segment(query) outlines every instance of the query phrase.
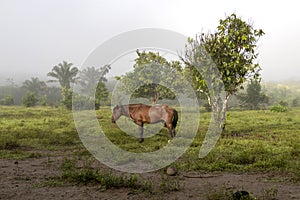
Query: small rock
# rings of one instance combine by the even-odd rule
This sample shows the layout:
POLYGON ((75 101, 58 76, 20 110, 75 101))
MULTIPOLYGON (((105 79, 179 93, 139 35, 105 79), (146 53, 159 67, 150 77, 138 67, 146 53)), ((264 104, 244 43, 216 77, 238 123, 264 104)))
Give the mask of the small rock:
POLYGON ((177 171, 175 167, 171 166, 169 166, 166 171, 167 175, 172 176, 176 175, 177 173, 177 171))

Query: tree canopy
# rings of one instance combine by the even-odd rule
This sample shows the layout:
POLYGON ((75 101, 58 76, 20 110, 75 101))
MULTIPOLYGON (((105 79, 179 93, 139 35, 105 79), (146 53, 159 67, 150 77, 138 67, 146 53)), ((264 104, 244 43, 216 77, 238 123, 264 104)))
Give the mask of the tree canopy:
POLYGON ((215 33, 210 33, 197 35, 195 39, 189 37, 186 47, 185 55, 181 58, 186 63, 185 73, 192 82, 194 89, 200 93, 205 94, 207 97, 212 107, 215 106, 212 110, 216 110, 216 100, 212 98, 217 94, 212 94, 211 91, 220 92, 220 90, 210 90, 209 88, 223 88, 226 94, 223 100, 223 105, 220 105, 224 116, 226 111, 227 102, 230 96, 240 89, 245 81, 249 79, 259 79, 261 69, 259 65, 256 61, 258 54, 256 51, 258 39, 265 33, 260 29, 254 29, 252 23, 248 23, 237 17, 236 14, 232 14, 223 20, 221 19, 219 25, 215 33))
POLYGON ((105 66, 98 68, 92 67, 88 67, 81 71, 79 75, 80 75, 80 78, 79 82, 82 88, 82 91, 87 94, 94 93, 95 89, 97 90, 98 89, 101 87, 105 87, 105 84, 102 83, 107 82, 107 80, 105 76, 109 71, 111 69, 110 65, 105 65, 105 66))
POLYGON ((56 78, 48 81, 49 82, 59 82, 60 86, 61 86, 62 98, 62 103, 69 109, 71 109, 72 105, 72 92, 70 88, 71 88, 71 83, 73 83, 76 81, 76 77, 79 72, 78 68, 73 66, 73 64, 65 61, 62 62, 52 68, 52 69, 53 70, 46 75, 54 78, 56 78))
POLYGON ((54 78, 54 79, 47 81, 50 82, 59 82, 60 86, 65 89, 68 90, 70 89, 71 85, 71 83, 74 83, 76 77, 79 72, 78 68, 73 66, 73 64, 65 61, 62 62, 52 68, 52 71, 47 74, 47 76, 54 78))
POLYGON ((133 66, 133 71, 129 72, 122 76, 116 78, 121 81, 121 90, 131 94, 132 97, 148 98, 154 105, 160 99, 173 99, 176 97, 174 91, 175 90, 179 91, 184 89, 179 79, 180 75, 179 74, 178 69, 181 69, 180 62, 178 61, 169 61, 163 57, 157 52, 141 52, 137 50, 136 52, 138 56, 135 60, 135 64, 133 66))
POLYGON ((262 104, 264 104, 268 103, 268 98, 264 92, 262 91, 262 87, 260 82, 257 80, 250 80, 250 82, 247 86, 246 91, 246 93, 242 93, 237 95, 238 98, 241 102, 241 106, 248 109, 253 110, 255 110, 260 109, 262 104))
POLYGON ((227 107, 229 97, 240 89, 243 83, 248 79, 259 79, 260 75, 260 67, 256 60, 258 54, 256 50, 258 40, 265 33, 260 29, 254 29, 253 24, 245 22, 234 14, 231 15, 219 21, 219 25, 214 33, 202 33, 194 38, 189 38, 186 46, 185 55, 181 58, 186 65, 185 70, 186 76, 191 80, 194 90, 206 96, 209 104, 213 113, 212 117, 212 121, 205 138, 205 142, 199 153, 199 157, 204 157, 216 143, 218 138, 225 126, 227 107))
POLYGON ((29 80, 24 81, 22 87, 28 91, 31 92, 36 95, 41 95, 46 91, 47 87, 46 83, 44 81, 40 81, 39 78, 35 77, 33 77, 29 80))

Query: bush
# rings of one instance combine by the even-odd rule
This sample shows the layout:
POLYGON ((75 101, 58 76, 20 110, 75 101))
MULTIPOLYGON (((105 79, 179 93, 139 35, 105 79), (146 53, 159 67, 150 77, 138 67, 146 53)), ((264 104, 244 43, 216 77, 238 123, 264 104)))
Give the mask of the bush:
POLYGON ((62 175, 62 179, 68 180, 73 182, 85 184, 92 183, 100 184, 100 185, 103 189, 114 188, 122 188, 120 187, 131 188, 136 189, 141 187, 136 176, 132 175, 128 177, 129 176, 119 176, 114 174, 110 171, 105 171, 103 172, 99 170, 92 168, 92 161, 90 160, 86 162, 82 168, 77 167, 76 164, 76 160, 65 159, 61 165, 61 169, 63 173, 62 175))
POLYGON ((72 99, 73 91, 71 90, 65 89, 67 88, 62 88, 62 98, 61 102, 67 109, 71 110, 72 108, 72 99))
POLYGON ((284 107, 287 107, 288 106, 288 102, 283 100, 281 100, 278 104, 284 107))
POLYGON ((207 112, 211 112, 212 110, 211 106, 208 102, 208 100, 204 105, 204 107, 207 112))
POLYGON ((12 96, 7 96, 3 98, 0 100, 0 105, 13 105, 14 104, 14 100, 12 96))
POLYGON ((22 101, 23 105, 27 107, 31 107, 35 106, 38 102, 39 101, 35 94, 31 92, 29 92, 23 97, 22 101))
POLYGON ((42 106, 46 106, 47 104, 47 95, 43 95, 40 99, 39 101, 39 105, 42 106))
POLYGON ((18 142, 17 138, 11 135, 3 135, 0 139, 0 148, 3 149, 14 149, 20 147, 20 143, 18 142))
POLYGON ((96 104, 95 102, 96 101, 91 98, 90 97, 77 94, 73 96, 73 109, 78 110, 89 110, 94 109, 98 110, 100 106, 100 104, 96 104))
POLYGON ((300 106, 300 97, 293 99, 292 103, 292 107, 296 107, 300 106))
POLYGON ((279 104, 275 104, 273 107, 272 106, 270 110, 273 112, 286 112, 287 111, 287 107, 284 106, 279 104))

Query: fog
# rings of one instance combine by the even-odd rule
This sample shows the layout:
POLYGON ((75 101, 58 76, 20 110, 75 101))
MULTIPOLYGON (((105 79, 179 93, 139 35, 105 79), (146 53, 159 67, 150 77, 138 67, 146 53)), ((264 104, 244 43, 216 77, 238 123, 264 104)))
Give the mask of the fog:
MULTIPOLYGON (((255 28, 262 28, 266 34, 259 40, 259 56, 258 60, 263 70, 262 75, 265 81, 300 80, 300 68, 298 58, 300 43, 300 15, 298 11, 297 1, 240 1, 236 0, 228 1, 221 0, 203 1, 194 0, 180 1, 161 1, 157 0, 147 1, 132 0, 128 1, 118 0, 104 1, 89 0, 85 1, 75 0, 46 0, 42 1, 36 0, 1 0, 0 5, 0 25, 1 29, 0 36, 0 84, 6 84, 6 79, 11 78, 18 84, 31 77, 40 77, 43 81, 47 79, 46 74, 51 70, 53 66, 65 60, 80 68, 91 52, 104 42, 114 36, 124 32, 141 28, 159 28, 171 30, 192 37, 202 31, 213 31, 217 26, 220 19, 234 12, 244 20, 253 22, 255 28)), ((117 67, 131 67, 129 62, 123 65, 119 60, 117 67)))

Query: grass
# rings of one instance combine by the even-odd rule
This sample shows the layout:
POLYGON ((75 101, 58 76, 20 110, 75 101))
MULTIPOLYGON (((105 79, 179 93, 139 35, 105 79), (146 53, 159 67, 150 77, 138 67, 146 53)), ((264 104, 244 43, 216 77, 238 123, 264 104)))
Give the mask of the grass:
POLYGON ((277 194, 278 190, 275 188, 273 188, 263 189, 260 196, 256 197, 252 194, 244 190, 240 191, 235 191, 231 188, 233 187, 228 187, 225 183, 222 187, 217 189, 213 186, 210 188, 208 193, 206 193, 206 199, 209 200, 221 200, 219 199, 226 200, 258 200, 256 199, 263 200, 273 200, 277 199, 277 194))
POLYGON ((159 184, 156 184, 150 179, 141 178, 138 174, 118 174, 112 170, 102 169, 92 164, 95 162, 94 158, 88 157, 76 157, 76 156, 72 158, 65 158, 60 166, 61 174, 60 176, 50 177, 45 181, 34 186, 39 187, 43 187, 47 186, 56 187, 63 186, 67 182, 78 185, 96 184, 103 191, 112 188, 129 188, 134 193, 145 192, 151 194, 158 194, 165 193, 173 191, 181 191, 184 187, 180 182, 179 178, 175 177, 171 179, 167 177, 167 175, 161 173, 161 179, 159 184))
POLYGON ((235 200, 239 199, 248 200, 253 200, 257 199, 250 194, 246 196, 243 196, 240 198, 235 197, 235 193, 232 188, 228 189, 227 189, 226 185, 223 185, 221 188, 217 189, 215 187, 211 186, 211 190, 210 188, 209 191, 206 195, 206 199, 209 200, 221 200, 219 199, 226 200, 235 200))
POLYGON ((26 108, 22 107, 0 107, 0 149, 5 150, 12 150, 25 148, 34 149, 51 149, 68 148, 68 147, 81 144, 76 131, 72 118, 72 114, 70 111, 62 109, 56 109, 45 107, 26 108))
POLYGON ((140 187, 137 182, 138 181, 137 176, 133 175, 128 176, 130 177, 124 176, 118 176, 114 174, 110 171, 101 171, 93 168, 90 160, 85 163, 84 166, 80 167, 76 166, 78 160, 74 159, 65 159, 61 165, 61 169, 63 173, 61 178, 64 180, 68 180, 76 183, 79 184, 95 183, 100 184, 103 189, 114 188, 119 188, 123 187, 128 188, 132 188, 136 189, 140 187))
MULTIPOLYGON (((268 110, 256 111, 232 111, 228 112, 228 119, 226 123, 226 128, 214 149, 203 159, 198 159, 198 153, 210 121, 210 113, 204 112, 201 113, 200 126, 196 136, 189 148, 174 164, 178 169, 188 171, 196 170, 215 171, 275 171, 294 175, 293 181, 300 181, 300 109, 296 108, 283 112, 272 112, 268 110)), ((21 159, 44 156, 34 151, 41 150, 73 150, 74 155, 79 154, 90 155, 83 146, 76 131, 71 111, 59 108, 39 107, 29 108, 0 106, 0 158, 7 159, 21 159)), ((168 142, 169 137, 166 129, 164 128, 157 134, 145 139, 143 144, 138 143, 138 138, 128 135, 120 130, 116 124, 112 124, 110 120, 111 116, 111 112, 110 108, 106 107, 97 111, 97 117, 107 137, 116 145, 123 149, 133 152, 153 152, 165 146, 168 142)), ((133 125, 132 131, 137 133, 137 126, 133 125)), ((193 112, 191 111, 189 120, 193 120, 193 112)), ((188 124, 179 124, 179 126, 187 127, 188 133, 188 124)), ((185 138, 181 138, 183 143, 185 138)))
POLYGON ((187 152, 183 156, 182 162, 177 162, 177 165, 186 170, 196 170, 221 171, 281 171, 298 173, 300 164, 299 162, 300 144, 300 109, 295 109, 284 113, 276 113, 269 111, 235 111, 229 112, 229 117, 226 124, 226 129, 215 147, 208 156, 202 159, 198 159, 197 155, 203 134, 201 130, 196 139, 187 152))

